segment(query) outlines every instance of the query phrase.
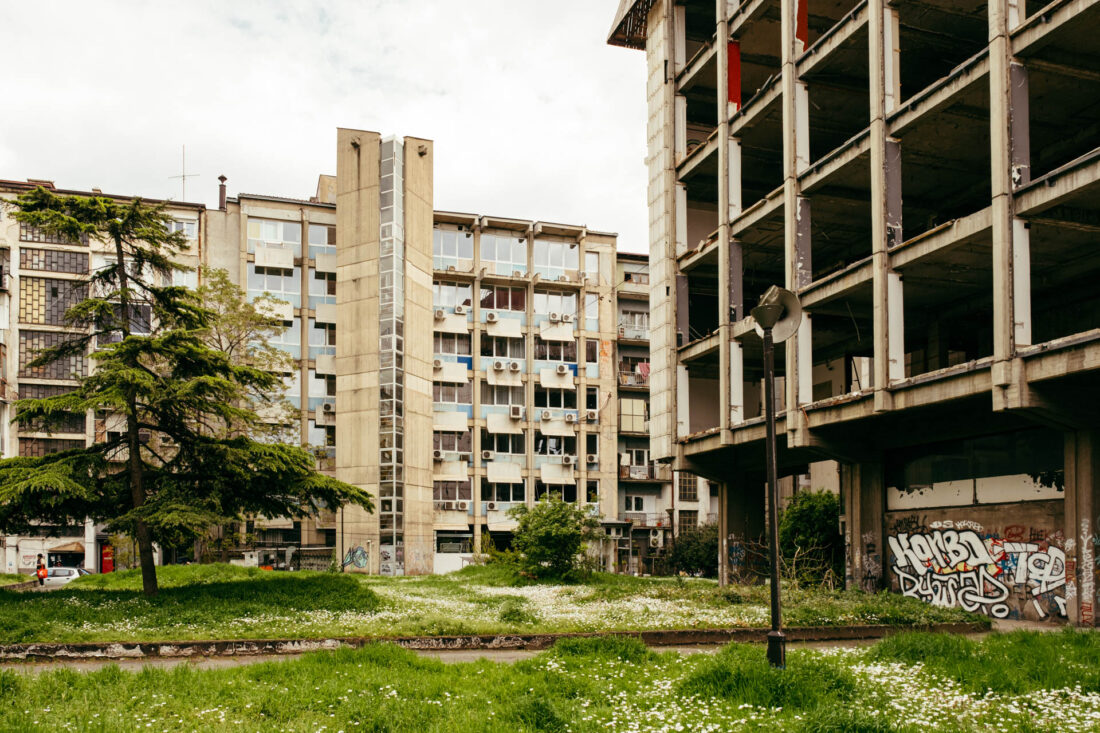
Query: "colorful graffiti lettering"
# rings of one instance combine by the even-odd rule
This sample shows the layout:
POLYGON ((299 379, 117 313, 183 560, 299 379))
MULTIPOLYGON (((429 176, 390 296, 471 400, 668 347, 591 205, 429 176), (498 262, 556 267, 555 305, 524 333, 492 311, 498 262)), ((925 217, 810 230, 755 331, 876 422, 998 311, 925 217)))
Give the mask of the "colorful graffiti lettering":
MULTIPOLYGON (((1003 537, 981 538, 974 530, 939 529, 929 532, 901 533, 888 537, 894 571, 902 593, 939 606, 959 606, 969 611, 982 612, 997 618, 1010 616, 1009 597, 1017 588, 1031 595, 1030 603, 1041 619, 1054 612, 1065 617, 1066 558, 1064 551, 1046 541, 1030 541, 1008 540, 1003 537), (1062 596, 1055 592, 1062 588, 1062 596)), ((1012 536, 1022 537, 1022 530, 1012 536)))
POLYGON ((366 550, 361 546, 357 546, 349 549, 344 558, 343 563, 343 568, 352 565, 358 568, 366 568, 368 561, 368 556, 366 550))

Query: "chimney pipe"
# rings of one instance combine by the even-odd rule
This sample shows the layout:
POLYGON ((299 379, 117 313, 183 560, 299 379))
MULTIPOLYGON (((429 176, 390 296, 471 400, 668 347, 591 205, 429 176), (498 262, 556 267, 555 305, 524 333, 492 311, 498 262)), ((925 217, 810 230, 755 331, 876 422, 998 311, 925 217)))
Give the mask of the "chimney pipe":
POLYGON ((227 177, 223 174, 218 177, 219 183, 219 209, 223 211, 226 210, 226 183, 227 177))

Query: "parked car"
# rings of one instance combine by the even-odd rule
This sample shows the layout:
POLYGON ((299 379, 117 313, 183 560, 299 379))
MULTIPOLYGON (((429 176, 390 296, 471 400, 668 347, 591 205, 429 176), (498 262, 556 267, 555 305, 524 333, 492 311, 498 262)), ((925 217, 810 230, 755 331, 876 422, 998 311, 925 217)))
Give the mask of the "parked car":
POLYGON ((81 576, 90 574, 90 571, 83 568, 75 567, 50 567, 44 583, 44 587, 57 587, 62 586, 81 576))

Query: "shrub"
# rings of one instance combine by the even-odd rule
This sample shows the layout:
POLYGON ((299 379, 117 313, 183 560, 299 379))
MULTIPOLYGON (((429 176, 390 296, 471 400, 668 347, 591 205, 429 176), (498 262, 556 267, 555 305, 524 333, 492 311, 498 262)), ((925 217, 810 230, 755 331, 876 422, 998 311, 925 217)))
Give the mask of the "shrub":
POLYGON ((522 572, 538 578, 562 579, 576 574, 584 569, 585 563, 583 556, 587 542, 599 538, 599 523, 597 517, 588 511, 551 495, 537 503, 534 507, 520 506, 513 508, 509 513, 519 522, 513 537, 514 561, 522 572))
POLYGON ((829 578, 835 580, 844 577, 844 550, 843 539, 839 531, 839 501, 836 495, 826 491, 795 493, 779 520, 779 540, 780 550, 785 562, 792 572, 794 581, 819 583, 829 578))
POLYGON ((719 541, 717 524, 710 523, 691 530, 682 529, 672 546, 669 555, 669 564, 673 572, 680 572, 707 577, 716 577, 718 572, 719 541))

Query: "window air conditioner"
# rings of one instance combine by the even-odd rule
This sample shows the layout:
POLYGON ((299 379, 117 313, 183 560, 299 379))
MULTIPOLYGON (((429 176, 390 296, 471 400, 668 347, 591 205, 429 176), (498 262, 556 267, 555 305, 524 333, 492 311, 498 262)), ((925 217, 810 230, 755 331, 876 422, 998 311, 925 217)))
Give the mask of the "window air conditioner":
POLYGON ((433 360, 433 368, 436 370, 441 370, 443 367, 443 360, 438 358, 433 360))
POLYGON ((433 460, 438 462, 443 460, 443 450, 433 450, 433 460))
POLYGON ((457 315, 464 315, 467 313, 467 309, 465 305, 458 304, 454 308, 454 313, 457 315))
POLYGON ((588 464, 593 464, 598 463, 598 454, 587 454, 586 458, 588 464))
POLYGON ((565 375, 569 373, 569 369, 567 365, 563 364, 559 364, 556 368, 556 373, 559 375, 565 375))
POLYGON ((562 323, 572 323, 574 320, 574 314, 562 314, 562 323))
POLYGON ((457 506, 459 511, 467 511, 468 506, 466 502, 459 502, 457 506))
POLYGON ((448 265, 447 267, 447 271, 450 272, 455 272, 456 270, 456 266, 454 265, 448 265))
POLYGON ((494 502, 489 502, 487 505, 487 509, 491 511, 495 510, 496 506, 494 502))
POLYGON ((509 415, 511 419, 523 419, 524 414, 524 410, 523 406, 519 405, 511 405, 509 415))
POLYGON ((487 461, 492 460, 493 456, 493 452, 489 450, 483 450, 481 454, 482 459, 487 461))
POLYGON ((322 405, 322 411, 325 413, 331 413, 335 412, 335 404, 331 402, 324 402, 322 405))
POLYGON ((552 419, 552 414, 550 410, 543 410, 541 413, 541 420, 548 421, 552 419))
POLYGON ((586 420, 589 422, 598 422, 598 410, 594 409, 587 409, 585 415, 586 413, 586 420))
POLYGON ((494 312, 488 312, 486 315, 486 323, 494 323, 498 321, 498 314, 494 312))
POLYGON ((454 504, 451 502, 443 502, 441 506, 443 511, 454 511, 454 504))
POLYGON ((650 543, 650 547, 653 548, 658 548, 660 545, 660 540, 656 538, 651 538, 650 543))
POLYGON ((563 455, 562 458, 562 465, 573 465, 576 461, 576 457, 571 455, 563 455))
POLYGON ((552 323, 557 323, 561 321, 561 314, 556 312, 549 312, 549 321, 552 323))
POLYGON ((443 320, 445 316, 445 311, 441 308, 436 308, 434 311, 434 316, 435 320, 443 320))
POLYGON ((567 413, 565 416, 565 423, 575 423, 577 419, 576 414, 572 413, 567 413))
POLYGON ((522 271, 516 270, 512 272, 512 277, 517 278, 522 278, 524 275, 522 271))
POLYGON ((570 278, 568 276, 564 275, 559 275, 557 279, 560 282, 569 282, 570 278))
POLYGON ((660 530, 656 529, 652 529, 651 528, 650 533, 651 538, 655 539, 659 539, 661 534, 660 530))
POLYGON ((521 372, 521 367, 520 363, 516 361, 512 361, 509 366, 510 371, 515 372, 521 372))
POLYGON ((503 371, 505 368, 505 362, 501 360, 495 360, 493 366, 494 371, 503 371))

